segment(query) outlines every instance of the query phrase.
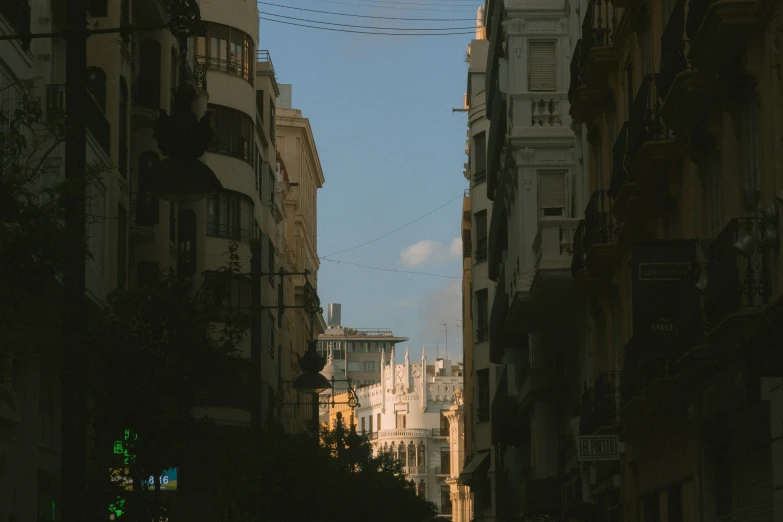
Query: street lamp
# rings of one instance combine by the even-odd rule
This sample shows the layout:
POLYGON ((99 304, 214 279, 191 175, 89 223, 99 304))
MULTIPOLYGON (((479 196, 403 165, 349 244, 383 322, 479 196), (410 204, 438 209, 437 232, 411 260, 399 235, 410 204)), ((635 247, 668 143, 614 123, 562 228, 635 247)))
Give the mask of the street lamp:
POLYGON ((321 372, 325 365, 323 359, 317 354, 316 347, 316 340, 312 340, 308 342, 308 349, 304 355, 299 357, 299 366, 303 373, 298 376, 292 383, 292 388, 305 393, 318 394, 331 388, 332 384, 321 372))

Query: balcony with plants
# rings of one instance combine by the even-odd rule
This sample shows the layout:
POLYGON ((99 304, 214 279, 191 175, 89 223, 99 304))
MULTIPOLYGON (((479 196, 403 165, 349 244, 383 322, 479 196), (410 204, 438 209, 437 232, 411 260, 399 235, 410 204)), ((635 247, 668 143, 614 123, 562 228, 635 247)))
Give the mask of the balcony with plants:
POLYGON ((571 84, 569 88, 570 116, 578 123, 586 122, 594 110, 605 105, 607 101, 606 88, 609 70, 617 64, 617 56, 614 49, 615 31, 617 20, 613 0, 589 0, 582 23, 582 36, 577 45, 570 65, 571 73, 571 84))
POLYGON ((622 222, 631 221, 629 213, 644 209, 635 200, 635 194, 651 192, 663 179, 661 173, 668 172, 671 163, 678 153, 674 138, 674 133, 664 122, 660 112, 662 101, 656 82, 658 74, 649 74, 644 79, 634 99, 629 118, 617 138, 613 148, 613 168, 611 190, 614 201, 613 211, 622 222))

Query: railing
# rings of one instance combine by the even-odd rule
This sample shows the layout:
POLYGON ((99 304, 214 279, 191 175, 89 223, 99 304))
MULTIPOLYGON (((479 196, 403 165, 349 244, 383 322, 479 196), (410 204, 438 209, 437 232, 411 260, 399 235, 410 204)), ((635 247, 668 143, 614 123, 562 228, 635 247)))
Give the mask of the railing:
POLYGON ((707 268, 707 282, 704 292, 704 311, 708 326, 713 327, 728 316, 745 310, 752 311, 767 303, 770 295, 770 267, 767 255, 775 241, 776 226, 762 216, 755 217, 733 218, 714 241, 709 250, 709 264, 707 268))
POLYGON ((569 218, 562 218, 558 219, 548 218, 539 221, 538 231, 533 244, 533 251, 536 258, 536 268, 554 268, 567 267, 573 253, 574 241, 574 235, 580 220, 569 218))
POLYGON ((371 440, 376 440, 378 437, 378 433, 377 431, 375 432, 370 432, 368 435, 368 439, 371 440))
POLYGON ((473 175, 471 177, 473 181, 474 186, 475 185, 482 183, 486 181, 486 168, 471 174, 473 175))
POLYGON ((688 38, 692 40, 696 35, 704 20, 707 12, 711 4, 715 2, 715 0, 691 0, 689 1, 687 18, 685 27, 688 38))
POLYGON ((196 58, 197 63, 202 64, 206 69, 223 73, 243 79, 253 84, 252 66, 248 58, 248 64, 240 63, 230 60, 220 58, 201 55, 197 55, 196 58))
POLYGON ((390 329, 372 328, 357 329, 349 328, 345 328, 345 335, 339 335, 343 337, 346 335, 353 336, 353 335, 368 336, 386 336, 391 337, 394 335, 390 329))
POLYGON ((612 198, 607 190, 598 190, 593 192, 590 200, 585 210, 585 225, 584 235, 582 239, 582 245, 585 255, 589 254, 590 249, 594 246, 604 244, 614 243, 616 240, 616 225, 611 211, 612 203, 612 198))
POLYGON ((582 39, 584 42, 586 52, 597 46, 608 46, 614 43, 615 16, 613 4, 611 0, 589 0, 583 21, 582 28, 582 39))
POLYGON ((240 135, 229 133, 215 133, 212 140, 206 149, 210 152, 231 156, 245 161, 251 164, 253 163, 252 150, 250 141, 240 135))
POLYGON ((612 173, 609 190, 612 197, 616 197, 619 193, 621 189, 629 180, 629 173, 631 166, 628 154, 628 130, 630 123, 626 121, 618 134, 613 147, 612 154, 613 160, 612 173))
MULTIPOLYGON (((208 90, 207 85, 207 72, 208 68, 206 64, 195 61, 193 64, 193 69, 190 73, 191 78, 193 78, 197 84, 200 91, 205 92, 208 90)), ((189 69, 190 67, 189 62, 185 62, 189 69)))
POLYGON ((657 80, 658 89, 661 97, 665 99, 676 76, 687 67, 687 60, 685 54, 685 43, 683 38, 685 26, 685 0, 677 0, 661 38, 661 55, 660 70, 657 80))
POLYGON ((486 237, 477 239, 477 243, 475 256, 475 260, 477 263, 486 261, 488 252, 487 247, 487 238, 486 237))
POLYGON ((233 225, 222 223, 216 223, 211 221, 207 221, 206 226, 206 230, 207 236, 239 240, 239 241, 248 242, 252 239, 255 239, 255 232, 242 228, 238 225, 233 225))
POLYGON ((547 100, 541 99, 539 101, 531 100, 531 126, 552 127, 562 127, 563 123, 562 118, 561 101, 557 99, 551 99, 547 100))
POLYGON ((594 406, 593 413, 594 417, 592 424, 594 430, 604 426, 611 426, 617 424, 620 405, 620 394, 622 379, 622 372, 604 372, 595 380, 594 391, 594 406))
POLYGON ((644 79, 634 100, 628 124, 628 137, 627 164, 632 165, 635 158, 642 146, 647 142, 664 140, 673 138, 673 134, 660 117, 660 108, 662 101, 658 95, 656 84, 656 74, 649 74, 644 79))
POLYGON ((382 430, 378 432, 378 438, 398 438, 402 437, 407 438, 411 437, 420 438, 426 438, 431 434, 430 429, 422 428, 418 429, 398 429, 382 430))
MULTIPOLYGON (((272 61, 271 56, 268 50, 257 50, 257 63, 268 64, 266 70, 271 70, 274 74, 274 69, 272 61)), ((257 75, 262 74, 265 70, 259 67, 257 69, 257 75)))
POLYGON ((157 112, 161 107, 160 99, 161 95, 161 87, 158 81, 137 76, 133 79, 132 86, 132 95, 133 105, 157 112))
POLYGON ((449 435, 449 431, 448 427, 443 427, 439 428, 432 428, 432 436, 435 437, 448 437, 449 435))
POLYGON ((427 467, 421 466, 407 466, 402 468, 405 475, 427 475, 427 467))
POLYGON ((573 105, 575 90, 583 85, 582 76, 584 65, 585 54, 586 54, 584 41, 580 38, 575 47, 573 55, 570 64, 570 82, 568 94, 569 102, 573 105))
POLYGON ((29 33, 30 29, 31 15, 31 8, 28 0, 3 0, 0 4, 0 12, 10 24, 15 31, 21 34, 29 33))

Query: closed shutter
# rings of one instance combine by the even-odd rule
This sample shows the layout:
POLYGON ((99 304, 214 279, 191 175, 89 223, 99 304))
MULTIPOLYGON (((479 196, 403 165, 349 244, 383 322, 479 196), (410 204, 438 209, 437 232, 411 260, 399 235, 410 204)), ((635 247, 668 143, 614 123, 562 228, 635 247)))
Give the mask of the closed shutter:
POLYGON ((556 61, 556 41, 539 41, 529 40, 528 67, 529 90, 535 92, 548 92, 555 91, 557 86, 556 61))
POLYGON ((539 206, 542 217, 548 217, 553 216, 564 217, 566 213, 567 190, 566 185, 566 177, 564 172, 556 172, 552 173, 539 173, 539 206))

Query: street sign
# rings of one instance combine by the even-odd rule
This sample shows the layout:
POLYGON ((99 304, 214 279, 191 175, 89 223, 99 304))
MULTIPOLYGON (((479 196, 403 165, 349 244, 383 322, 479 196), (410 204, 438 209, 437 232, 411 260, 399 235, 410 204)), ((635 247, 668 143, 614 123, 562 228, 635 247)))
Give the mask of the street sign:
POLYGON ((579 462, 590 461, 608 461, 619 460, 619 440, 617 435, 602 435, 600 436, 579 436, 577 447, 578 453, 577 457, 579 462))

